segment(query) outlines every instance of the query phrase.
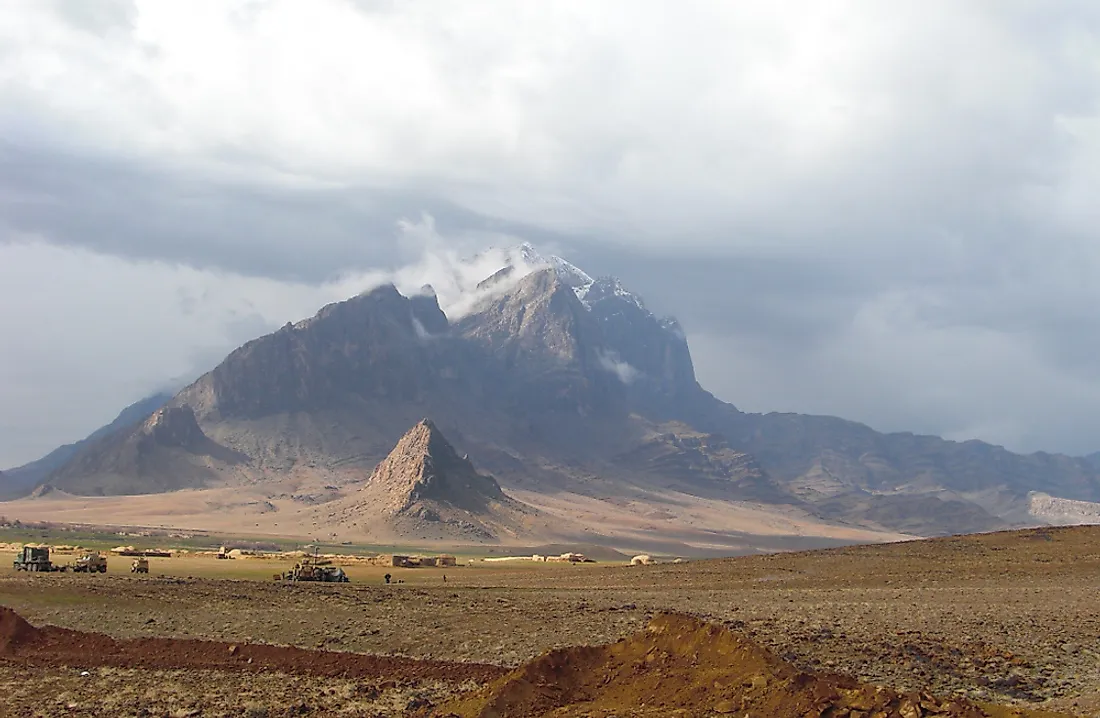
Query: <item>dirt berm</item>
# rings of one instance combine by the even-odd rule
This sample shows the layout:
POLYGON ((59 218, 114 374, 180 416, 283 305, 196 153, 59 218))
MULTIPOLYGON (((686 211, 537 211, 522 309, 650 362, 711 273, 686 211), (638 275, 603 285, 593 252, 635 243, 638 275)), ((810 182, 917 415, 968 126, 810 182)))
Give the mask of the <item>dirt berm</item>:
POLYGON ((976 704, 964 699, 941 699, 925 693, 904 693, 862 684, 844 676, 803 673, 758 645, 719 626, 687 616, 664 614, 655 617, 645 631, 610 645, 555 650, 508 674, 485 688, 419 714, 436 718, 528 718, 538 716, 561 718, 628 716, 735 716, 739 718, 923 718, 930 716, 957 718, 1054 718, 1065 714, 976 704))
POLYGON ((9 608, 0 607, 0 662, 12 662, 26 665, 87 667, 102 666, 149 669, 206 669, 251 672, 277 672, 289 674, 352 678, 381 678, 393 681, 450 680, 487 682, 502 675, 506 669, 493 665, 440 661, 314 650, 259 644, 231 644, 212 641, 160 638, 117 640, 101 634, 80 632, 51 626, 34 627, 9 608))

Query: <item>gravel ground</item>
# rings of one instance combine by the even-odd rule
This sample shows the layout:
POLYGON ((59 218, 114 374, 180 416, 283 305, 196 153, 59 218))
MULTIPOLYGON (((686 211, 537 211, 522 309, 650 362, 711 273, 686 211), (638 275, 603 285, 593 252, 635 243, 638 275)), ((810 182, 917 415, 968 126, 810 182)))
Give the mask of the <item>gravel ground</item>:
MULTIPOLYGON (((280 585, 273 582, 143 577, 0 574, 0 601, 36 624, 46 623, 125 638, 145 636, 196 637, 515 665, 554 647, 610 642, 641 629, 656 611, 671 610, 703 616, 744 632, 802 668, 835 670, 875 684, 1062 710, 1100 717, 1100 526, 996 534, 889 545, 645 567, 605 566, 539 570, 517 567, 448 569, 446 585, 432 578, 401 585, 280 585)), ((20 668, 5 665, 3 679, 14 681, 20 668)), ((126 680, 156 685, 154 677, 129 676, 126 680)))

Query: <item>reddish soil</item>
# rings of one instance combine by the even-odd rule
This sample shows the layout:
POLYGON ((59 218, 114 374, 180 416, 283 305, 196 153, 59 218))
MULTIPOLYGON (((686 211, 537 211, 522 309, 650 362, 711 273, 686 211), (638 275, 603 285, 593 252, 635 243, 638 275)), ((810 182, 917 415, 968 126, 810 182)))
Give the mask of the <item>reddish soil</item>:
POLYGON ((486 682, 501 676, 508 669, 486 664, 440 661, 313 650, 258 644, 232 644, 212 641, 160 638, 117 640, 101 634, 83 632, 49 626, 34 627, 11 609, 0 607, 0 661, 35 666, 106 666, 119 668, 236 670, 247 672, 266 672, 348 678, 382 678, 394 682, 413 682, 442 678, 456 682, 469 681, 486 682))
POLYGON ((845 676, 802 672, 745 637, 697 619, 680 615, 665 614, 657 616, 644 632, 610 645, 555 650, 516 670, 481 691, 458 698, 438 708, 422 710, 421 715, 442 718, 495 718, 608 716, 628 714, 634 716, 705 716, 730 714, 775 718, 921 718, 928 715, 955 718, 1038 718, 1057 714, 1023 709, 983 706, 962 698, 939 699, 924 692, 904 693, 864 684, 845 676))

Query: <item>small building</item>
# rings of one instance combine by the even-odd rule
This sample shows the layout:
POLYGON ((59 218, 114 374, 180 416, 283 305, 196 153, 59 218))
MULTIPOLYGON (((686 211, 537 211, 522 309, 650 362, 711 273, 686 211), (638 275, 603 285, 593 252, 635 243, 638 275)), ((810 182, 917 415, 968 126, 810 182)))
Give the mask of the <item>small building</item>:
POLYGON ((457 558, 452 555, 441 555, 436 557, 437 565, 441 567, 453 567, 457 566, 457 558))

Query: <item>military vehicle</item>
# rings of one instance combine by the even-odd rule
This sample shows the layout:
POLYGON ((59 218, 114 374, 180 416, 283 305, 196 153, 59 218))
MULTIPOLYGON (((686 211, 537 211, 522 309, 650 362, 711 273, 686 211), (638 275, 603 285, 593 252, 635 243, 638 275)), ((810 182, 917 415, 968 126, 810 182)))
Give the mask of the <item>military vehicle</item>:
POLYGON ((97 552, 89 552, 82 555, 72 567, 73 572, 92 573, 107 573, 107 558, 97 552))
POLYGON ((12 563, 16 571, 44 572, 53 572, 64 571, 69 567, 54 565, 51 560, 49 547, 24 546, 21 552, 12 563))
POLYGON ((149 574, 149 562, 147 558, 142 557, 134 560, 131 565, 131 573, 140 573, 149 574))
POLYGON ((292 570, 275 576, 276 580, 283 580, 295 582, 300 581, 327 582, 350 582, 348 577, 341 567, 329 565, 327 561, 323 562, 305 558, 294 566, 292 570))

